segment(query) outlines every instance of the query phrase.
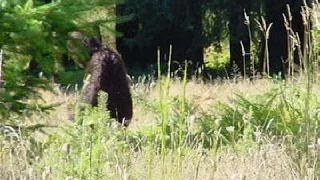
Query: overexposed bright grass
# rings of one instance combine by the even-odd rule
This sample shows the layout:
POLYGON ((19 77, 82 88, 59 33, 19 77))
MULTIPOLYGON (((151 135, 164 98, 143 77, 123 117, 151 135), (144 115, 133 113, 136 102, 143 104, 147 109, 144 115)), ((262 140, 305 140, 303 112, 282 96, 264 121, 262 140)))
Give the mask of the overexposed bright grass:
MULTIPOLYGON (((178 169, 178 162, 177 152, 171 152, 166 155, 165 170, 165 179, 193 179, 206 180, 217 179, 221 180, 228 179, 259 179, 264 180, 275 179, 299 179, 299 175, 296 171, 295 163, 293 162, 292 158, 285 153, 285 149, 274 144, 265 142, 260 148, 254 148, 248 149, 242 152, 236 152, 230 148, 225 148, 217 152, 213 151, 204 151, 201 149, 186 149, 182 159, 182 164, 183 166, 181 170, 178 169)), ((150 167, 146 165, 147 153, 141 152, 133 158, 131 167, 129 172, 138 179, 147 179, 147 172, 150 167)), ((159 156, 155 156, 152 168, 152 175, 151 179, 158 179, 161 175, 160 167, 161 161, 159 156)))
MULTIPOLYGON (((123 154, 115 151, 110 165, 111 169, 106 166, 102 173, 113 179, 209 179, 301 179, 301 173, 297 170, 302 167, 306 173, 302 174, 305 179, 311 179, 316 172, 315 166, 297 160, 297 149, 293 148, 288 151, 288 147, 282 140, 272 140, 268 137, 261 135, 261 140, 252 145, 238 143, 232 146, 222 146, 218 149, 205 149, 200 146, 190 147, 180 147, 176 149, 167 149, 164 157, 151 145, 142 147, 138 150, 131 147, 123 154)), ((248 96, 262 94, 276 86, 280 82, 266 79, 258 79, 251 81, 247 80, 204 82, 197 80, 189 80, 186 85, 186 98, 188 102, 193 104, 193 109, 188 116, 194 116, 195 121, 200 120, 202 111, 209 111, 214 113, 216 102, 222 102, 228 104, 234 103, 234 93, 241 93, 248 96)), ((29 141, 22 139, 18 142, 9 143, 1 137, 0 146, 0 179, 59 179, 67 177, 56 170, 48 164, 56 157, 48 155, 55 152, 65 151, 64 145, 56 149, 48 149, 40 156, 35 157, 36 161, 29 165, 30 156, 28 146, 29 141)), ((132 92, 134 100, 134 115, 132 123, 127 130, 128 134, 140 131, 145 127, 153 126, 159 122, 158 116, 153 110, 159 96, 159 89, 156 82, 148 82, 138 82, 132 85, 132 92)), ((66 126, 71 122, 67 118, 70 104, 74 103, 78 98, 79 92, 67 93, 56 87, 57 95, 49 92, 42 92, 45 103, 62 103, 56 109, 48 114, 36 113, 26 123, 34 124, 39 122, 59 126, 55 128, 47 129, 48 134, 37 133, 33 138, 40 139, 44 143, 51 131, 60 132, 59 128, 66 126)), ((181 81, 173 79, 170 84, 169 97, 179 97, 183 90, 181 81)), ((303 89, 305 85, 303 78, 302 80, 288 80, 287 83, 303 89)), ((319 92, 320 88, 316 83, 313 87, 314 92, 319 92)), ((74 176, 71 173, 70 178, 74 176)))
MULTIPOLYGON (((193 102, 197 105, 199 111, 213 111, 212 106, 215 102, 232 103, 233 99, 235 93, 241 93, 254 95, 263 93, 275 85, 272 81, 264 79, 252 81, 246 80, 239 80, 238 82, 226 81, 228 80, 206 83, 199 80, 192 80, 187 82, 186 87, 186 97, 188 101, 193 102)), ((135 129, 132 127, 138 127, 148 125, 154 123, 155 119, 154 114, 151 114, 149 110, 147 110, 140 104, 134 104, 134 117, 130 129, 135 129)), ((159 92, 156 85, 152 86, 152 84, 139 84, 138 88, 133 88, 132 90, 133 94, 137 95, 142 96, 147 99, 151 102, 155 102, 159 96, 159 92)), ((183 92, 183 87, 180 80, 172 80, 169 91, 169 95, 173 97, 177 97, 183 92)))
MULTIPOLYGON (((220 81, 214 81, 206 83, 200 80, 191 80, 186 83, 186 97, 190 102, 194 102, 197 106, 199 111, 212 111, 212 105, 216 102, 220 102, 229 104, 233 102, 234 95, 239 93, 252 96, 265 93, 271 88, 275 87, 276 83, 274 81, 266 79, 246 80, 241 79, 236 81, 230 81, 226 80, 220 81)), ((52 123, 56 121, 60 122, 62 119, 66 119, 70 105, 74 103, 79 97, 79 91, 72 91, 68 93, 64 92, 65 90, 61 91, 57 85, 56 91, 57 95, 50 92, 43 92, 44 102, 47 103, 61 103, 61 105, 57 107, 55 111, 51 112, 51 116, 49 120, 52 123)), ((132 123, 129 127, 130 131, 141 126, 153 124, 156 118, 154 113, 148 109, 145 105, 138 102, 138 100, 134 99, 134 114, 132 123)), ((132 85, 131 90, 134 98, 139 98, 143 97, 147 103, 152 103, 156 101, 159 96, 158 88, 156 82, 146 83, 136 82, 138 83, 132 85)), ((180 80, 172 80, 170 87, 169 96, 176 97, 180 95, 183 87, 180 80)), ((305 88, 304 80, 288 80, 286 83, 302 88, 305 88)), ((320 85, 314 84, 313 89, 314 92, 320 92, 320 85)))

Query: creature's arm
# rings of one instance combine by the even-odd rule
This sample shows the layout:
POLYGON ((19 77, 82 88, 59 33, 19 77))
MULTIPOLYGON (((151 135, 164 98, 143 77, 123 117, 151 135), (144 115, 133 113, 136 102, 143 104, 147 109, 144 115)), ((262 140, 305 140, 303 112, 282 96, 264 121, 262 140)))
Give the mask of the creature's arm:
POLYGON ((101 85, 100 80, 101 82, 102 70, 101 61, 104 57, 99 54, 100 53, 96 53, 94 54, 93 54, 89 62, 89 65, 87 65, 91 67, 87 70, 88 75, 85 81, 84 88, 82 94, 82 100, 86 103, 90 104, 94 106, 97 105, 97 95, 101 85))

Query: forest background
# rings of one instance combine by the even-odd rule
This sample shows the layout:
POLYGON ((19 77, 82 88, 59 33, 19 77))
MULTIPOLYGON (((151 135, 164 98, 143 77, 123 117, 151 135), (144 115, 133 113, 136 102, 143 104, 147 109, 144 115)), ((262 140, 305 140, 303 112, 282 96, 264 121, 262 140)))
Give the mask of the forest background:
MULTIPOLYGON (((114 174, 109 173, 110 177, 126 177, 125 171, 130 171, 130 177, 138 179, 142 177, 149 179, 157 175, 151 163, 161 162, 161 172, 168 172, 165 159, 178 158, 177 163, 168 165, 180 173, 172 174, 171 178, 185 177, 199 178, 199 169, 191 172, 192 176, 185 175, 182 164, 194 155, 198 169, 205 156, 211 156, 213 175, 204 171, 204 177, 215 177, 215 173, 220 161, 215 158, 219 152, 228 147, 237 154, 238 150, 255 160, 256 154, 246 150, 255 149, 259 155, 262 143, 268 154, 269 147, 279 143, 285 157, 285 172, 276 177, 309 178, 319 177, 318 143, 318 91, 317 86, 319 66, 320 41, 320 12, 318 2, 314 0, 257 1, 249 0, 188 0, 91 0, 1 0, 0 5, 0 46, 1 50, 0 77, 0 122, 2 162, 7 162, 8 166, 0 165, 1 175, 5 177, 35 177, 58 173, 60 178, 70 177, 77 178, 100 177, 99 173, 114 170, 114 174), (82 84, 85 66, 88 56, 78 43, 77 51, 69 52, 68 43, 73 40, 68 34, 74 31, 82 31, 85 35, 96 37, 119 52, 122 56, 132 80, 132 88, 136 110, 153 111, 152 118, 157 122, 144 128, 138 128, 131 131, 122 130, 118 132, 102 126, 93 131, 85 124, 78 123, 87 118, 89 123, 105 124, 99 120, 106 117, 102 110, 89 108, 84 114, 79 113, 79 122, 69 126, 55 119, 53 125, 49 123, 52 119, 46 113, 61 113, 59 108, 65 103, 47 103, 46 91, 58 93, 59 97, 76 95, 82 84), (261 90, 260 94, 251 98, 251 94, 236 94, 229 102, 221 102, 211 96, 222 96, 224 90, 217 92, 212 90, 220 81, 230 83, 230 89, 236 88, 240 83, 257 88, 255 82, 259 80, 271 83, 261 90), (188 96, 189 84, 198 82, 199 88, 210 90, 210 109, 201 109, 204 92, 188 96), (131 155, 137 151, 149 153, 140 160, 148 174, 135 172, 133 168, 134 160, 131 155), (60 154, 51 150, 65 145, 75 150, 67 156, 71 158, 63 161, 60 154), (65 139, 53 130, 42 130, 52 126, 56 126, 71 137, 65 139), (33 137, 39 131, 49 133, 49 139, 44 141, 33 137), (169 94, 171 87, 182 86, 178 94, 169 94), (62 170, 52 164, 61 161, 65 162, 62 170), (197 118, 195 129, 191 130, 190 121, 197 118), (110 140, 104 144, 99 140, 106 138, 110 140), (49 152, 52 159, 48 160, 45 151, 49 152), (98 166, 100 157, 106 161, 98 166), (113 170, 110 164, 120 166, 113 170), (21 145, 20 151, 16 151, 17 144, 21 145), (84 135, 80 139, 74 138, 80 134, 84 135), (101 152, 108 146, 107 154, 101 152), (112 149, 108 145, 116 143, 112 149), (115 153, 111 159, 109 153, 115 153), (48 174, 46 167, 51 167, 48 174), (156 90, 156 95, 150 96, 156 90)), ((267 178, 271 174, 277 172, 267 169, 267 178)), ((165 173, 161 177, 165 179, 165 173)))

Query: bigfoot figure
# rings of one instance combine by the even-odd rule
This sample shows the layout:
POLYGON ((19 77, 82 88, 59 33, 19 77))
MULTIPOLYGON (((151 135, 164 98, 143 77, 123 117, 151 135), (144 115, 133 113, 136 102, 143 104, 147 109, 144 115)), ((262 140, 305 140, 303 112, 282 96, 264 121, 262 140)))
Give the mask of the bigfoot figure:
POLYGON ((125 126, 128 126, 132 117, 132 101, 129 84, 127 77, 126 69, 120 55, 103 44, 94 38, 82 38, 81 34, 77 35, 71 35, 77 39, 82 39, 82 43, 88 48, 89 54, 91 58, 87 66, 86 71, 90 76, 84 88, 82 99, 85 102, 94 106, 98 105, 97 104, 97 96, 99 89, 107 93, 108 93, 107 108, 110 112, 111 117, 116 119, 117 121, 125 126))

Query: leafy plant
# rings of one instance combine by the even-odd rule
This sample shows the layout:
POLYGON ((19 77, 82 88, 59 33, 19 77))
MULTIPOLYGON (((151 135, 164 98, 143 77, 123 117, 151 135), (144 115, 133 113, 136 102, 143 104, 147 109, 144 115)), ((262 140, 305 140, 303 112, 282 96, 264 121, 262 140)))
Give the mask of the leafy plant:
POLYGON ((57 173, 59 178, 63 178, 92 179, 105 179, 116 178, 115 173, 113 173, 121 170, 116 168, 112 162, 119 161, 119 163, 124 165, 130 163, 127 158, 129 154, 125 130, 111 125, 114 123, 118 123, 109 118, 109 114, 104 103, 107 97, 106 94, 101 92, 99 95, 98 107, 91 107, 80 104, 82 110, 75 113, 74 122, 73 122, 66 126, 62 127, 63 131, 62 133, 51 134, 47 142, 52 146, 45 151, 51 155, 44 159, 51 167, 53 171, 57 173), (60 149, 59 151, 55 151, 55 149, 60 149))
POLYGON ((222 68, 226 66, 229 62, 230 57, 229 52, 229 47, 225 44, 221 44, 220 47, 216 47, 213 45, 212 45, 205 49, 204 58, 205 64, 207 68, 216 69, 222 68))
MULTIPOLYGON (((70 38, 68 34, 69 32, 81 30, 87 35, 95 35, 95 27, 100 24, 111 23, 121 19, 110 18, 101 16, 93 20, 88 17, 90 11, 97 7, 106 6, 110 6, 122 1, 114 0, 105 1, 103 0, 94 0, 89 2, 80 0, 69 0, 57 1, 47 4, 42 3, 39 1, 28 0, 22 1, 7 1, 5 0, 0 2, 0 30, 0 48, 4 51, 3 62, 3 86, 0 87, 0 117, 1 121, 10 119, 15 113, 20 115, 26 110, 31 110, 37 107, 41 108, 41 104, 33 104, 27 101, 31 99, 41 98, 38 93, 39 89, 52 90, 49 84, 50 79, 55 75, 62 72, 63 68, 62 61, 62 55, 68 53, 66 45, 70 38)), ((87 53, 78 53, 77 55, 83 62, 87 53)))
MULTIPOLYGON (((309 108, 316 110, 318 99, 313 93, 311 98, 306 95, 311 92, 306 92, 300 89, 283 84, 281 84, 276 87, 263 94, 251 97, 239 94, 236 95, 233 105, 223 104, 218 105, 221 113, 220 126, 222 129, 221 133, 230 139, 226 127, 230 126, 234 126, 235 138, 236 140, 241 139, 243 135, 245 124, 250 123, 254 128, 258 129, 264 133, 271 135, 299 135, 301 126, 304 122, 303 119, 305 116, 305 104, 306 98, 312 99, 309 108)), ((313 119, 313 121, 317 121, 317 119, 313 119)))

